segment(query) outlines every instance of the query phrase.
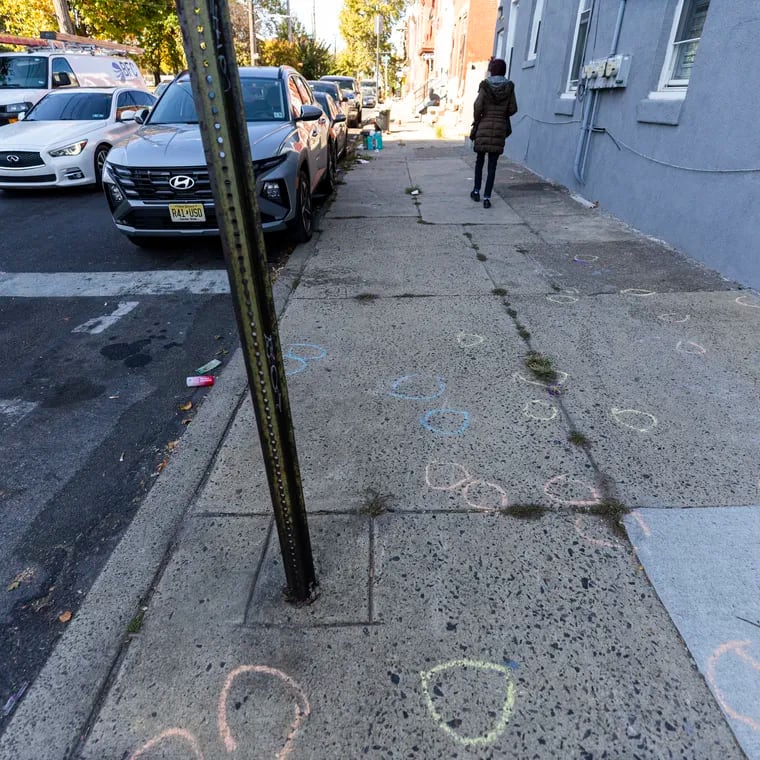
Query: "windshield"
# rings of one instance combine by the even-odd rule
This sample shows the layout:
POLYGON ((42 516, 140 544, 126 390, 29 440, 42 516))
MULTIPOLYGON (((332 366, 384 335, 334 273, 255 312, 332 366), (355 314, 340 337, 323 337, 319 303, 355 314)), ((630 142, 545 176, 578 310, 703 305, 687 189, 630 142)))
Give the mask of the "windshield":
POLYGON ((368 89, 375 90, 376 88, 376 82, 371 80, 362 80, 361 83, 361 88, 363 91, 368 89))
MULTIPOLYGON (((243 101, 247 122, 267 121, 284 121, 288 117, 281 82, 277 79, 254 77, 241 77, 241 85, 243 96, 243 101)), ((189 79, 185 79, 171 84, 153 110, 149 120, 149 124, 173 124, 180 123, 197 124, 198 120, 189 79)))
POLYGON ((45 121, 76 120, 83 121, 106 120, 110 116, 112 95, 107 93, 63 92, 49 93, 33 107, 26 116, 25 121, 45 121))
POLYGON ((25 88, 32 89, 47 89, 48 75, 48 58, 40 56, 18 55, 20 56, 0 56, 0 89, 16 88, 21 89, 25 88))

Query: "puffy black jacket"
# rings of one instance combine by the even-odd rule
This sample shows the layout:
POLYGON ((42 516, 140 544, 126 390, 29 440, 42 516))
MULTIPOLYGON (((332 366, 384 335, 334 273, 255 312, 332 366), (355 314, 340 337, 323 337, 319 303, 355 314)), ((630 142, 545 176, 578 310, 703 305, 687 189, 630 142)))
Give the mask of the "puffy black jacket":
POLYGON ((474 120, 477 125, 477 129, 474 144, 474 151, 503 154, 505 139, 511 131, 508 118, 518 111, 513 82, 500 77, 486 79, 480 83, 477 97, 474 104, 474 120))

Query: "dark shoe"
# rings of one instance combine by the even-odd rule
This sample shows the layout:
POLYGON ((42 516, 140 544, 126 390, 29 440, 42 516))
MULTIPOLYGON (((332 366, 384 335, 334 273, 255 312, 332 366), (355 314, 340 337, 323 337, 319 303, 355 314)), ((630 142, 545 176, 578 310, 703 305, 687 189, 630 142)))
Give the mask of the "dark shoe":
POLYGON ((479 191, 473 190, 470 194, 471 199, 476 202, 480 202, 480 195, 479 191))
POLYGON ((487 209, 491 207, 491 203, 490 199, 486 198, 483 201, 483 206, 486 210, 487 209))

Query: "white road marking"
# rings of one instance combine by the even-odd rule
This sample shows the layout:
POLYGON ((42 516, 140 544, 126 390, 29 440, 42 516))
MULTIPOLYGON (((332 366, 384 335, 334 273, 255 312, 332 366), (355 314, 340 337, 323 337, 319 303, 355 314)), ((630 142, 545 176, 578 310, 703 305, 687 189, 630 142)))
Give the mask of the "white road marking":
POLYGON ((101 333, 118 321, 123 316, 135 309, 140 303, 136 301, 127 301, 125 302, 119 302, 118 307, 111 314, 91 319, 73 329, 71 333, 80 333, 97 334, 101 333))
POLYGON ((229 284, 226 270, 168 270, 137 272, 120 272, 34 273, 0 273, 0 297, 45 298, 72 297, 111 297, 116 298, 131 295, 157 295, 177 293, 185 293, 196 295, 229 294, 229 284))
POLYGON ((38 406, 38 402, 29 402, 18 399, 0 399, 0 414, 7 418, 12 426, 18 423, 38 406))

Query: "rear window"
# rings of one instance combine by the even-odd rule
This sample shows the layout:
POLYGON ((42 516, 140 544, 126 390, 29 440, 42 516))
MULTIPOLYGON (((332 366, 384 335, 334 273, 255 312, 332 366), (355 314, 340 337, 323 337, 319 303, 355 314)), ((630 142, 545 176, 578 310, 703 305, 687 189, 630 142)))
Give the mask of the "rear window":
POLYGON ((111 109, 112 95, 103 93, 67 92, 49 93, 31 109, 26 117, 25 121, 47 121, 70 120, 92 121, 108 119, 111 109))
MULTIPOLYGON (((242 98, 247 121, 283 121, 289 119, 281 81, 276 79, 255 77, 241 77, 242 98)), ((154 108, 149 120, 150 124, 198 123, 198 119, 189 79, 174 81, 168 88, 154 108)))
POLYGON ((342 89, 355 89, 355 79, 348 77, 329 76, 321 78, 325 80, 337 82, 342 89))

